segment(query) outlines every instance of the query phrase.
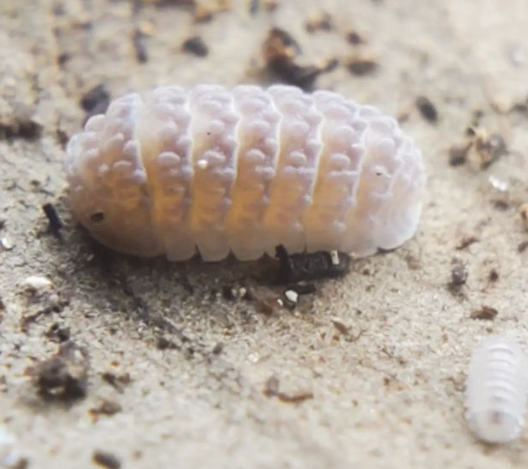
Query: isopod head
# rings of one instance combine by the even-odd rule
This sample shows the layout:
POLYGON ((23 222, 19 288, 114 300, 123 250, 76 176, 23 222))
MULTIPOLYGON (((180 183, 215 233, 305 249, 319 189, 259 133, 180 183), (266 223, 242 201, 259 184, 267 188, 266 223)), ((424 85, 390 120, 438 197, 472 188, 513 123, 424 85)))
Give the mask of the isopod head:
POLYGON ((221 260, 231 252, 241 260, 257 259, 265 253, 273 254, 277 245, 284 245, 289 252, 336 250, 362 257, 383 249, 393 249, 414 235, 417 227, 425 184, 425 177, 421 153, 401 130, 396 121, 370 106, 358 105, 335 93, 320 91, 310 95, 290 86, 274 86, 268 89, 244 85, 227 90, 219 86, 203 85, 187 91, 175 86, 161 87, 146 95, 130 94, 113 101, 105 114, 90 117, 83 132, 73 136, 68 145, 66 166, 72 208, 79 221, 103 244, 123 252, 146 257, 165 254, 170 260, 186 260, 199 251, 204 260, 221 260))

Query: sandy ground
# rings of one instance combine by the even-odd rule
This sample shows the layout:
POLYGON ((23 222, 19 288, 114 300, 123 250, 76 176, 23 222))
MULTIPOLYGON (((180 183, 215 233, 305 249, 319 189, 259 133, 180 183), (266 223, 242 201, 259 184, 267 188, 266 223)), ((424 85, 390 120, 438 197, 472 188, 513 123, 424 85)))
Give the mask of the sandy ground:
POLYGON ((195 23, 196 10, 169 0, 163 3, 98 0, 0 0, 0 421, 16 438, 30 468, 90 468, 106 456, 106 467, 140 468, 465 468, 525 468, 528 463, 528 434, 512 445, 494 448, 478 443, 467 430, 463 415, 463 389, 469 355, 480 339, 491 333, 507 332, 526 342, 528 233, 518 210, 528 198, 528 34, 528 3, 524 0, 439 0, 426 2, 415 0, 284 0, 272 13, 264 6, 250 14, 248 2, 239 1, 207 22, 195 23), (286 29, 303 47, 302 63, 320 63, 336 57, 341 65, 316 79, 315 88, 334 89, 359 102, 372 103, 395 115, 423 149, 430 181, 418 236, 395 251, 354 262, 346 277, 317 283, 317 293, 303 297, 294 311, 275 306, 282 289, 267 286, 265 274, 271 262, 203 264, 197 261, 182 265, 133 259, 98 248, 69 216, 62 165, 65 140, 80 128, 86 113, 79 104, 84 93, 102 83, 113 98, 130 90, 144 91, 158 84, 236 83, 268 83, 279 80, 263 68, 261 46, 272 26, 286 29), (52 202, 65 222, 62 242, 50 232, 41 205, 52 202), (181 43, 199 34, 210 49, 206 58, 181 51, 181 43), (331 16, 330 30, 307 32, 305 21, 324 10, 331 16), (367 57, 377 62, 377 68, 363 75, 352 74, 346 64, 367 57), (417 98, 426 96, 438 111, 438 122, 427 121, 416 106, 417 98), (449 151, 473 141, 464 164, 450 165, 449 151), (48 277, 53 286, 32 293, 24 282, 34 275, 48 277), (56 369, 65 373, 65 389, 44 379, 56 369), (254 292, 251 299, 234 298, 242 286, 254 292), (356 46, 346 39, 352 30, 364 41, 356 46), (57 357, 60 346, 74 356, 57 357), (498 160, 484 167, 490 154, 498 160))

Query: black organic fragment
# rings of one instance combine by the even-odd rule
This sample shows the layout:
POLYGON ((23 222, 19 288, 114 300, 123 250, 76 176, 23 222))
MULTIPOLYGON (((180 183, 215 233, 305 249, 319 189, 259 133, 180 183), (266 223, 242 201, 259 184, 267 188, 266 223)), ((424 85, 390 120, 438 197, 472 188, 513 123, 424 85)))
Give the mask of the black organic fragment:
POLYGON ((138 28, 135 31, 132 38, 132 42, 135 50, 138 63, 146 63, 148 60, 148 54, 145 42, 146 35, 138 28))
POLYGON ((82 97, 80 103, 83 109, 86 111, 85 122, 91 117, 95 115, 105 113, 107 109, 110 102, 110 95, 106 88, 104 84, 100 83, 102 84, 97 85, 85 93, 82 97))
POLYGON ((416 105, 421 114, 423 118, 429 122, 434 123, 438 122, 438 112, 435 106, 427 96, 421 96, 416 99, 416 105))
POLYGON ((29 141, 36 141, 42 134, 42 125, 35 121, 28 118, 29 119, 24 119, 18 120, 11 125, 8 125, 0 123, 0 140, 10 140, 18 138, 29 141))
POLYGON ((359 76, 363 76, 367 75, 372 74, 378 70, 379 65, 373 57, 367 56, 359 56, 355 57, 348 62, 347 66, 350 72, 354 75, 359 76))
POLYGON ((495 319, 498 314, 498 310, 492 307, 486 306, 484 305, 479 309, 472 312, 470 316, 471 319, 486 320, 491 321, 495 319))
POLYGON ((97 464, 102 467, 109 469, 118 469, 121 467, 121 463, 117 457, 111 453, 101 450, 95 450, 92 457, 93 458, 93 462, 97 464))
POLYGON ((190 38, 183 42, 182 47, 183 51, 194 54, 199 57, 204 57, 208 55, 209 49, 207 45, 204 41, 200 36, 195 36, 190 38))
POLYGON ((280 284, 326 278, 334 278, 343 275, 348 271, 350 263, 350 257, 346 254, 335 251, 331 252, 320 251, 312 253, 294 254, 290 256, 284 246, 280 245, 276 247, 276 257, 280 263, 277 280, 280 284))
POLYGON ((42 206, 43 211, 47 218, 49 223, 49 232, 62 243, 64 240, 61 231, 64 225, 55 207, 52 203, 47 203, 42 206))
POLYGON ((85 397, 86 393, 88 373, 88 358, 85 351, 81 349, 73 342, 68 341, 60 345, 58 353, 40 364, 38 366, 34 373, 34 382, 39 394, 45 399, 56 400, 69 401, 85 397))
POLYGON ((318 76, 336 68, 338 64, 337 59, 331 59, 320 65, 300 65, 297 61, 298 57, 301 53, 301 49, 298 43, 291 34, 284 30, 279 28, 273 28, 270 31, 263 45, 263 54, 267 67, 281 79, 285 82, 299 87, 307 91, 312 88, 318 76))

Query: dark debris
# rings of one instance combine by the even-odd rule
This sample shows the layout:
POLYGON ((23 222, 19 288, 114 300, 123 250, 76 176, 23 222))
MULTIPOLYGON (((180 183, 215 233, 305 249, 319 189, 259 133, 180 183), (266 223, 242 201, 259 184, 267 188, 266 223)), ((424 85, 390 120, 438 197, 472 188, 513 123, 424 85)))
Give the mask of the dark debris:
POLYGON ((464 264, 457 262, 453 268, 451 272, 451 285, 459 287, 467 282, 468 274, 464 264))
POLYGON ((85 122, 91 117, 95 115, 105 113, 109 105, 111 99, 110 94, 103 83, 101 83, 92 88, 83 95, 80 102, 81 106, 86 113, 85 118, 85 122))
POLYGON ((43 126, 31 118, 22 118, 16 120, 16 122, 8 125, 0 123, 0 140, 4 140, 21 139, 29 141, 33 141, 39 139, 42 134, 43 126))
POLYGON ((85 350, 79 347, 73 341, 67 341, 59 346, 57 354, 41 363, 30 371, 39 395, 45 399, 59 401, 72 401, 85 397, 87 392, 87 385, 89 364, 87 354, 85 350))
POLYGON ((449 150, 449 164, 452 166, 460 166, 465 164, 467 160, 469 152, 473 144, 472 142, 470 142, 460 145, 456 145, 452 146, 449 150))
POLYGON ((359 32, 355 31, 350 31, 346 36, 346 41, 355 46, 361 45, 366 43, 366 41, 362 35, 359 32))
POLYGON ((486 169, 501 157, 508 153, 508 149, 502 136, 495 133, 487 135, 485 132, 477 135, 474 144, 475 149, 480 158, 480 165, 481 169, 486 169))
POLYGON ((227 284, 222 286, 222 295, 224 299, 229 300, 240 300, 238 299, 247 300, 255 300, 253 290, 249 287, 238 285, 227 284))
POLYGON ((488 280, 490 283, 494 283, 498 281, 500 277, 500 276, 497 270, 493 268, 490 271, 488 274, 488 280))
POLYGON ((448 289, 453 295, 458 296, 461 294, 463 286, 467 283, 468 273, 465 264, 458 259, 454 259, 452 262, 453 266, 451 272, 451 277, 450 281, 447 286, 448 289))
POLYGON ((471 319, 484 320, 486 320, 491 321, 495 319, 498 314, 498 310, 492 307, 486 306, 484 305, 479 309, 472 312, 470 316, 471 319))
POLYGON ((23 316, 20 321, 20 328, 22 332, 27 333, 30 325, 31 324, 37 321, 40 317, 49 315, 53 313, 58 313, 62 311, 64 307, 70 303, 65 300, 58 299, 57 301, 53 301, 48 305, 40 309, 33 313, 27 314, 23 316))
POLYGON ((460 166, 467 162, 471 162, 482 170, 486 169, 503 156, 508 154, 508 148, 502 136, 497 133, 490 133, 485 129, 478 126, 478 121, 480 114, 476 113, 473 117, 475 124, 468 127, 466 130, 465 142, 461 144, 457 144, 452 146, 449 151, 449 162, 451 166, 460 166))
POLYGON ((156 344, 156 348, 159 350, 177 350, 181 349, 181 346, 175 342, 162 336, 161 336, 157 338, 156 344))
POLYGON ((336 251, 330 252, 321 251, 313 253, 294 254, 290 255, 282 245, 276 246, 276 257, 279 261, 280 265, 276 281, 280 284, 286 284, 325 278, 333 278, 341 276, 348 272, 350 263, 350 256, 336 251))
POLYGON ((55 206, 51 203, 47 203, 42 206, 44 213, 48 220, 48 229, 51 234, 58 240, 62 243, 64 240, 61 230, 64 226, 62 221, 55 206))
POLYGON ((189 38, 183 42, 182 46, 182 50, 188 53, 194 54, 199 57, 205 57, 209 54, 209 49, 207 45, 204 41, 200 36, 194 36, 189 38))
POLYGON ((301 403, 307 400, 315 398, 312 392, 308 391, 301 392, 293 394, 285 393, 280 391, 280 383, 279 379, 275 376, 271 376, 266 382, 263 392, 266 397, 277 397, 281 401, 287 403, 292 403, 294 404, 301 403))
POLYGON ((520 253, 523 253, 528 247, 528 241, 524 241, 520 243, 519 243, 517 247, 517 251, 520 253))
POLYGON ((90 215, 90 220, 94 223, 101 223, 105 220, 105 216, 103 212, 95 212, 90 215))
POLYGON ((147 323, 151 321, 148 304, 143 298, 136 293, 134 289, 129 283, 125 276, 121 276, 114 281, 121 287, 124 294, 130 298, 133 304, 135 310, 138 315, 141 319, 147 323))
POLYGON ((142 64, 148 62, 148 53, 146 43, 146 39, 147 37, 139 27, 134 32, 132 38, 132 42, 136 55, 137 61, 142 64))
POLYGON ((297 63, 298 56, 301 54, 301 49, 297 41, 285 30, 278 28, 273 28, 270 31, 263 45, 263 54, 265 62, 268 68, 282 80, 287 83, 297 86, 305 90, 311 90, 314 84, 319 75, 330 71, 337 67, 338 63, 336 59, 327 60, 323 65, 301 65, 297 63))
POLYGON ((123 392, 125 387, 131 383, 132 381, 130 374, 126 373, 118 375, 112 372, 105 372, 101 374, 101 378, 108 384, 121 393, 123 392))
POLYGON ((416 105, 420 113, 425 120, 431 123, 437 123, 439 118, 437 108, 428 97, 424 96, 419 96, 416 100, 416 105))
POLYGON ((212 348, 211 353, 214 355, 219 355, 223 352, 224 348, 224 344, 220 342, 219 342, 215 344, 216 345, 212 348))
POLYGON ((47 338, 54 342, 61 343, 69 341, 71 337, 71 333, 69 328, 64 326, 57 322, 55 322, 50 326, 48 330, 45 334, 47 338))
POLYGON ((347 64, 348 69, 353 75, 360 76, 364 76, 369 75, 374 73, 378 70, 379 66, 378 62, 376 61, 374 57, 367 55, 358 56, 351 58, 347 64))
POLYGON ((94 450, 92 457, 93 462, 98 465, 107 469, 121 469, 121 463, 119 459, 113 454, 107 451, 99 450, 94 450))

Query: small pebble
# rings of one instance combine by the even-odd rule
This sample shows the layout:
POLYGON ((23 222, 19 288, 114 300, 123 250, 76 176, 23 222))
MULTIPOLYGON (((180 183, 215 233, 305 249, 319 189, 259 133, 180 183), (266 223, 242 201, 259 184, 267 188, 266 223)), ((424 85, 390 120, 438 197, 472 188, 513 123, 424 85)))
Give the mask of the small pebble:
POLYGON ((101 467, 108 469, 117 469, 121 468, 121 463, 119 459, 113 454, 109 452, 102 450, 95 450, 92 457, 94 463, 95 463, 101 467))
POLYGON ((294 304, 295 304, 298 302, 298 298, 299 294, 296 291, 292 290, 286 290, 284 294, 285 298, 290 302, 294 304))
POLYGON ((39 292, 47 290, 51 288, 53 284, 48 278, 41 276, 29 276, 22 281, 22 286, 27 290, 35 292, 39 292))
POLYGON ((416 105, 421 114, 423 118, 429 122, 433 123, 437 122, 439 117, 438 112, 435 106, 430 99, 424 96, 421 96, 416 99, 416 105))
POLYGON ((182 45, 182 49, 186 52, 193 54, 199 57, 204 57, 208 55, 209 51, 208 47, 202 38, 198 36, 194 36, 186 40, 182 45))
POLYGON ((5 250, 12 250, 14 246, 14 244, 12 240, 8 237, 7 236, 5 237, 0 238, 0 243, 1 247, 5 250))
POLYGON ((347 65, 350 72, 357 76, 362 76, 370 74, 376 72, 379 66, 377 62, 373 57, 367 56, 359 56, 353 58, 347 65))

